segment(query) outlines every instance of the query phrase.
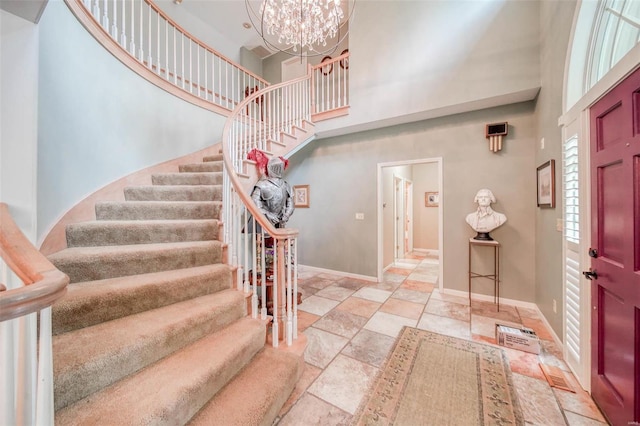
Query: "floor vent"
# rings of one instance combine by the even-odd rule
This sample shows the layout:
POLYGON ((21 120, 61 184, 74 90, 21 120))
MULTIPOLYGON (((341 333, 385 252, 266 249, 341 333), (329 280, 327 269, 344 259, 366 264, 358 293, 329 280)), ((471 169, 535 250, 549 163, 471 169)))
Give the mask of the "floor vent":
POLYGON ((564 390, 575 393, 575 391, 571 385, 568 382, 564 372, 557 367, 541 364, 539 365, 544 374, 546 379, 551 387, 555 387, 564 390))

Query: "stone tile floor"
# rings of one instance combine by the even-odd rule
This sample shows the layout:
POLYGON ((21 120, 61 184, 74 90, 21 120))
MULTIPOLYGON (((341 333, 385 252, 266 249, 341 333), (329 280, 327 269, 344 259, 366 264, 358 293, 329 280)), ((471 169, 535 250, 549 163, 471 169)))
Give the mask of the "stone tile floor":
POLYGON ((535 330, 542 342, 543 350, 540 356, 503 347, 510 361, 515 388, 520 398, 526 425, 598 425, 607 424, 588 394, 582 390, 562 359, 562 355, 551 334, 535 310, 501 304, 499 313, 493 303, 478 301, 469 303, 468 299, 440 293, 437 288, 438 262, 436 257, 415 253, 400 261, 385 272, 383 282, 375 283, 323 273, 300 271, 299 287, 304 301, 299 306, 299 329, 307 335, 308 343, 305 353, 305 371, 293 393, 279 414, 275 423, 282 426, 341 425, 349 424, 384 363, 395 342, 398 333, 404 325, 495 345, 495 323, 525 325, 535 330), (539 366, 540 362, 558 367, 564 370, 576 393, 549 387, 539 366))

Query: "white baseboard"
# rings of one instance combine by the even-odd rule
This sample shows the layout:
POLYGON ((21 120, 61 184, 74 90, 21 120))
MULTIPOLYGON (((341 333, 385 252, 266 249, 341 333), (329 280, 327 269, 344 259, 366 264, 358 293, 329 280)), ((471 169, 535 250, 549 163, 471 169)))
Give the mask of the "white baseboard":
MULTIPOLYGON (((564 345, 548 322, 546 318, 535 303, 511 299, 504 298, 500 297, 500 304, 504 304, 517 307, 521 307, 531 309, 536 311, 550 333, 562 353, 564 353, 564 345)), ((443 294, 448 294, 460 297, 468 298, 469 296, 468 292, 464 291, 449 289, 442 289, 443 294)), ((475 293, 471 292, 471 298, 474 300, 493 302, 494 298, 492 295, 488 295, 475 293)))
MULTIPOLYGON (((526 308, 533 309, 539 311, 536 304, 534 303, 516 300, 512 299, 508 299, 501 297, 500 300, 500 304, 505 304, 513 306, 526 308)), ((480 294, 471 292, 471 298, 474 300, 493 302, 495 297, 491 295, 480 294)), ((460 297, 468 298, 469 296, 468 292, 464 291, 449 289, 442 289, 443 293, 452 295, 460 297)))
POLYGON ((559 348, 562 354, 564 354, 564 345, 560 338, 557 336, 554 330, 550 325, 546 318, 542 313, 538 307, 537 304, 535 308, 538 313, 541 319, 551 334, 556 344, 559 348))
POLYGON ((431 249, 417 248, 413 248, 413 251, 426 254, 429 255, 435 256, 439 256, 440 251, 438 250, 431 249))
POLYGON ((369 276, 344 272, 310 266, 304 265, 298 265, 309 271, 321 273, 326 273, 339 276, 352 278, 367 281, 374 282, 378 282, 377 277, 373 277, 369 276))

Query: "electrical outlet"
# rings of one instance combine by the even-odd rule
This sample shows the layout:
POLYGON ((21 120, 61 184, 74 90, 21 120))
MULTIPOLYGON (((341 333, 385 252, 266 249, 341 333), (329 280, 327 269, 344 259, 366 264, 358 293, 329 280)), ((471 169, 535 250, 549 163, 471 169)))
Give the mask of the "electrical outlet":
POLYGON ((559 218, 557 218, 556 225, 556 229, 558 232, 562 232, 563 230, 563 219, 559 218))
POLYGON ((557 304, 555 299, 553 299, 553 312, 556 313, 557 313, 557 304))
POLYGON ((356 213, 355 215, 355 219, 358 220, 364 220, 364 213, 356 213))
POLYGON ((545 139, 543 138, 541 138, 540 143, 540 149, 543 150, 545 149, 545 139))

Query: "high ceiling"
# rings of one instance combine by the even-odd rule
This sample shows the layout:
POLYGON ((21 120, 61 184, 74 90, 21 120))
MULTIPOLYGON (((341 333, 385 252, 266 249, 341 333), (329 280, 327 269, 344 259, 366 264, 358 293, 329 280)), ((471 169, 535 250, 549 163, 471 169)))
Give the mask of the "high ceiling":
MULTIPOLYGON (((251 23, 249 17, 244 0, 183 0, 178 7, 182 8, 190 14, 198 18, 228 38, 251 50, 262 45, 262 40, 253 27, 247 29, 242 25, 245 23, 251 23)), ((254 10, 259 10, 260 4, 260 0, 250 0, 250 3, 254 10)))

